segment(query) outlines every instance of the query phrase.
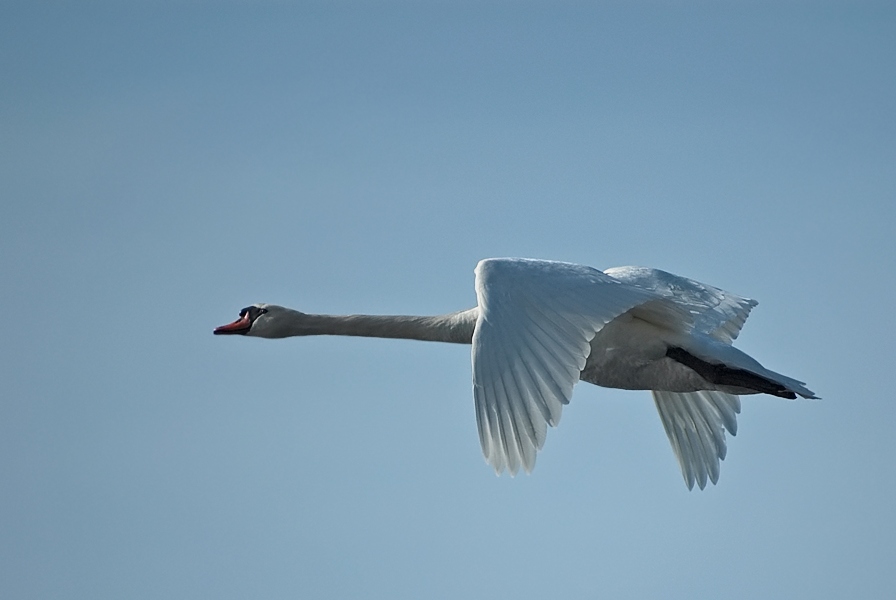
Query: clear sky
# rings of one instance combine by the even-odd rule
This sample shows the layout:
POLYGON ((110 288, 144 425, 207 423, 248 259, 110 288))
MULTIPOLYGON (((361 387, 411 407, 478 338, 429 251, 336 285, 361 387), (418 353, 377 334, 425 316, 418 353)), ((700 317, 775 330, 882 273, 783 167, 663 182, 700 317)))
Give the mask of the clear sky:
POLYGON ((896 408, 889 378, 896 367, 894 301, 896 294, 896 9, 892 3, 180 2, 3 3, 0 12, 0 305, 4 315, 0 348, 0 598, 795 598, 891 598, 896 592, 896 408), (605 267, 633 264, 662 268, 760 300, 737 344, 771 368, 808 382, 821 402, 748 396, 717 487, 688 492, 648 394, 580 385, 531 475, 494 477, 477 442, 468 347, 385 340, 316 338, 275 341, 211 336, 253 301, 275 302, 310 312, 441 313, 473 306, 473 267, 491 255, 548 258, 605 267))

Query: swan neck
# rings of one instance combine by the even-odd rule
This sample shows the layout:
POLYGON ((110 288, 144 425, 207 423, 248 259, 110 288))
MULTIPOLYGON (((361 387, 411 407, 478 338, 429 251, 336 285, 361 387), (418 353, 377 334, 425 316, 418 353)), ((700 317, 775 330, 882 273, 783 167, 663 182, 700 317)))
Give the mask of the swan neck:
POLYGON ((438 316, 378 315, 325 315, 311 314, 303 315, 293 335, 334 335, 406 339, 471 344, 478 310, 474 309, 438 316))

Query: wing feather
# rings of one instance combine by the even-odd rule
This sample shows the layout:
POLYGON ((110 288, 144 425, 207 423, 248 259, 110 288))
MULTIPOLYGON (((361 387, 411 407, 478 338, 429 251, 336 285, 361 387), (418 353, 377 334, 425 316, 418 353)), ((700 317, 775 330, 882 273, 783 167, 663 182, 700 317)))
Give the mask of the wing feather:
POLYGON ((534 467, 537 452, 543 445, 548 425, 555 426, 559 421, 563 404, 567 404, 588 358, 592 338, 605 324, 631 308, 650 302, 667 302, 649 290, 628 285, 591 268, 563 263, 522 259, 489 259, 480 262, 476 270, 476 290, 480 310, 474 333, 472 354, 474 394, 481 446, 487 462, 499 473, 506 469, 514 475, 521 466, 528 472, 534 467))
POLYGON ((569 373, 557 362, 556 355, 563 350, 549 341, 545 346, 539 339, 539 335, 546 334, 538 328, 535 335, 528 338, 514 329, 507 329, 506 334, 511 346, 517 349, 519 359, 512 364, 517 380, 521 382, 520 391, 529 397, 543 419, 533 417, 536 427, 539 433, 539 449, 543 444, 547 425, 556 426, 560 419, 564 398, 564 392, 561 383, 569 377, 569 373), (536 364, 543 360, 544 371, 531 370, 527 365, 536 364))
POLYGON ((504 392, 508 400, 508 404, 515 432, 515 438, 521 451, 524 465, 529 463, 525 459, 531 455, 534 461, 534 455, 530 451, 537 446, 537 436, 530 415, 527 389, 521 389, 516 379, 516 370, 505 355, 501 363, 502 373, 500 377, 504 392))
POLYGON ((737 337, 752 309, 758 304, 755 300, 744 298, 718 288, 660 270, 643 267, 618 267, 605 270, 605 273, 627 284, 653 292, 663 297, 672 299, 680 306, 688 310, 695 315, 695 330, 728 344, 732 343, 737 337))
POLYGON ((708 478, 714 485, 718 481, 720 470, 720 461, 725 459, 727 451, 725 436, 726 428, 731 435, 736 435, 736 416, 740 411, 740 402, 738 396, 716 391, 704 391, 681 393, 661 391, 653 391, 655 403, 673 450, 679 462, 686 485, 692 490, 695 482, 703 490, 708 478))
POLYGON ((525 366, 524 362, 527 356, 532 357, 531 352, 527 352, 528 348, 524 342, 520 347, 520 361, 514 361, 510 368, 511 375, 510 380, 513 384, 516 392, 523 401, 523 409, 526 419, 527 430, 536 450, 540 449, 545 441, 547 424, 553 418, 541 384, 525 366))

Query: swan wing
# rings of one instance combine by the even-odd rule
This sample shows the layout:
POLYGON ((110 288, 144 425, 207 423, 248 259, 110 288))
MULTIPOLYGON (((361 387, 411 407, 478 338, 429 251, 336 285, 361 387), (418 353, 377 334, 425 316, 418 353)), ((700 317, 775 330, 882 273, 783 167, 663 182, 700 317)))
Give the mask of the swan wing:
POLYGON ((758 304, 755 300, 744 298, 712 286, 656 269, 630 266, 607 269, 605 273, 629 285, 644 289, 673 300, 695 316, 695 330, 728 344, 732 343, 737 337, 752 308, 758 304))
POLYGON ((590 341, 605 324, 631 308, 650 302, 652 310, 666 310, 686 319, 688 315, 662 299, 656 308, 657 295, 648 290, 628 285, 589 267, 564 263, 523 259, 486 259, 476 267, 476 289, 479 311, 472 342, 473 387, 480 441, 487 462, 500 474, 505 468, 515 475, 521 465, 527 472, 534 468, 536 453, 543 445, 548 425, 555 426, 559 422, 562 406, 568 403, 590 351, 590 341))
POLYGON ((718 482, 720 463, 726 456, 725 430, 735 436, 737 429, 736 415, 740 412, 740 401, 738 396, 717 391, 702 391, 683 393, 653 391, 654 400, 674 452, 679 462, 686 485, 691 490, 696 482, 700 489, 704 488, 708 479, 714 484, 718 482))

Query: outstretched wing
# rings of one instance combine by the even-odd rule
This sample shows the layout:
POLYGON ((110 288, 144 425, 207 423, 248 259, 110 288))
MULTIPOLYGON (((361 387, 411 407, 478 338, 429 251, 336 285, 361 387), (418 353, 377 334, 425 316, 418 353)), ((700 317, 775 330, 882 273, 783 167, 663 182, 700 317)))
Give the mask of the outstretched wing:
POLYGON ((674 452, 678 459, 687 487, 692 490, 695 481, 702 490, 709 478, 714 484, 718 481, 721 460, 726 456, 725 430, 735 436, 737 429, 736 415, 740 412, 740 401, 738 396, 717 391, 701 391, 686 393, 678 393, 662 391, 653 391, 654 400, 674 452))
POLYGON ((488 463, 499 473, 506 469, 515 474, 521 465, 528 472, 534 467, 537 450, 543 446, 548 425, 555 426, 559 421, 563 404, 567 404, 590 352, 590 341, 605 324, 633 307, 652 302, 651 309, 687 319, 687 315, 648 290, 628 285, 595 269, 566 263, 521 259, 486 259, 476 267, 476 289, 479 306, 479 314, 473 338, 472 359, 475 406, 482 449, 488 463))
POLYGON ((712 286, 656 269, 629 266, 607 269, 605 273, 629 285, 650 291, 663 297, 671 299, 693 314, 695 319, 695 330, 730 345, 738 335, 752 308, 757 305, 757 301, 738 296, 712 286))
MULTIPOLYGON (((655 403, 671 445, 680 465, 682 474, 689 489, 696 483, 702 490, 709 480, 717 484, 721 462, 727 453, 725 430, 735 436, 737 426, 736 417, 740 410, 740 401, 738 396, 717 391, 701 391, 686 393, 653 391, 655 403)), ((756 301, 735 295, 718 288, 660 270, 642 267, 619 267, 606 270, 607 274, 630 285, 651 291, 674 301, 693 315, 695 320, 694 330, 729 346, 738 335, 756 301)))

